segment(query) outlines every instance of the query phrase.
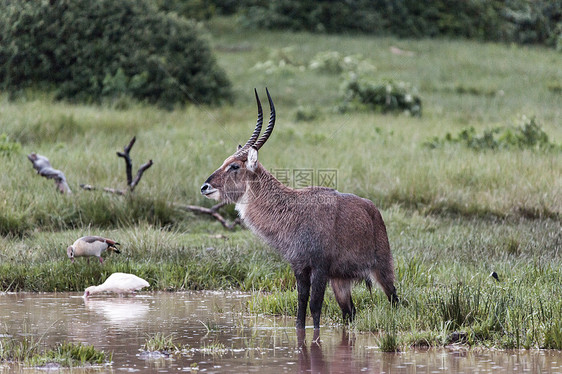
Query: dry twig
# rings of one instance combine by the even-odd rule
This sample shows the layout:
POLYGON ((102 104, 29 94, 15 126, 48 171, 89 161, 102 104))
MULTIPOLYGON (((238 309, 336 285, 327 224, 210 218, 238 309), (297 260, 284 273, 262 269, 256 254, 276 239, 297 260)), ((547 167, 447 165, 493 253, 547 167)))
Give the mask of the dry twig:
POLYGON ((218 209, 219 209, 227 204, 224 202, 220 202, 222 203, 217 204, 210 208, 193 205, 174 204, 174 206, 180 209, 198 213, 206 214, 210 215, 216 219, 227 229, 232 230, 237 225, 241 224, 240 218, 237 217, 234 221, 229 223, 219 212, 218 214, 218 209))

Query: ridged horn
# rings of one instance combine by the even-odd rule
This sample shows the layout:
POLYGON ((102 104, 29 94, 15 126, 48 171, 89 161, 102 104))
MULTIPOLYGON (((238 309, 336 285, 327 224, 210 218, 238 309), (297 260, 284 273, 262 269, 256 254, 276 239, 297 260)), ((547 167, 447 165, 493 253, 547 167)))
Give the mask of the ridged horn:
POLYGON ((249 139, 244 146, 238 149, 237 154, 241 154, 247 152, 248 148, 250 148, 255 143, 258 138, 260 134, 263 122, 263 115, 262 106, 256 89, 254 89, 255 93, 256 100, 258 108, 258 116, 256 126, 252 135, 249 139))
POLYGON ((266 87, 266 92, 267 94, 270 107, 270 117, 268 125, 263 135, 254 143, 254 147, 259 150, 263 144, 267 141, 272 132, 274 128, 276 116, 275 109, 272 99, 267 88, 266 87))

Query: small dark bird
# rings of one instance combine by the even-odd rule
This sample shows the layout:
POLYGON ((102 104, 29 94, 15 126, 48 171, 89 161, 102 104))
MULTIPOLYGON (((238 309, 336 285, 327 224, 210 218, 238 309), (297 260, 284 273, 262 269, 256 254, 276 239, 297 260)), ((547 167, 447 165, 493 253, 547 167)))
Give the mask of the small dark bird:
POLYGON ((72 245, 67 248, 67 255, 73 263, 75 257, 90 257, 94 256, 98 258, 101 263, 103 263, 103 259, 100 254, 105 251, 112 251, 116 253, 120 253, 119 249, 115 246, 120 244, 113 240, 99 236, 85 236, 76 240, 72 245))
POLYGON ((497 273, 494 270, 490 275, 490 277, 494 278, 495 280, 499 282, 499 278, 497 273))

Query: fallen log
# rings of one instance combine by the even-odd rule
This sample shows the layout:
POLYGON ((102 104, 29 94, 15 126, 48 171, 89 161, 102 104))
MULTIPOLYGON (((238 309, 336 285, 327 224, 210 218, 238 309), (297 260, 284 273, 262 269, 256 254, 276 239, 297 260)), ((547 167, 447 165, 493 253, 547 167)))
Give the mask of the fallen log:
POLYGON ((73 194, 67 182, 66 178, 64 174, 61 170, 55 169, 52 167, 47 157, 37 154, 33 152, 26 157, 32 162, 34 168, 40 176, 42 176, 48 179, 53 179, 55 183, 57 189, 60 193, 65 194, 73 194))

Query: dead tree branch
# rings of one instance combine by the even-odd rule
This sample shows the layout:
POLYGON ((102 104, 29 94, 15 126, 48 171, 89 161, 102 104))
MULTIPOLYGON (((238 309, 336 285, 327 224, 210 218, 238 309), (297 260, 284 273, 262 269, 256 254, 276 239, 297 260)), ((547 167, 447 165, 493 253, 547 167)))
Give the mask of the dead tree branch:
POLYGON ((123 152, 117 152, 117 156, 124 158, 126 164, 126 168, 127 186, 129 187, 129 191, 132 192, 136 186, 140 181, 144 172, 153 165, 153 161, 151 160, 144 164, 138 169, 137 174, 133 181, 132 174, 132 161, 130 157, 130 152, 132 148, 136 141, 136 137, 133 137, 127 146, 125 146, 123 152))
POLYGON ((132 192, 141 179, 144 172, 153 165, 153 161, 149 160, 148 162, 144 164, 138 169, 136 177, 132 181, 129 185, 130 191, 132 192))
POLYGON ((229 223, 219 212, 218 214, 218 209, 219 209, 227 204, 224 202, 220 202, 222 203, 217 204, 210 208, 193 205, 174 204, 174 206, 180 209, 189 211, 197 213, 206 214, 210 215, 219 221, 225 228, 229 230, 233 230, 235 226, 241 224, 241 220, 237 217, 234 221, 229 223))
POLYGON ((130 157, 130 151, 136 141, 136 136, 134 136, 128 145, 124 147, 124 152, 122 152, 118 151, 117 153, 118 157, 120 157, 124 158, 126 165, 126 169, 127 185, 130 186, 132 182, 132 161, 130 157))
POLYGON ((38 174, 46 178, 55 180, 54 181, 57 189, 62 193, 73 194, 66 180, 66 178, 63 172, 59 170, 52 167, 47 157, 34 153, 32 153, 26 157, 32 162, 34 168, 38 174))
MULTIPOLYGON (((145 171, 153 165, 153 161, 150 160, 139 168, 134 180, 132 176, 132 161, 130 155, 131 150, 136 141, 136 137, 133 137, 127 146, 125 146, 123 152, 119 151, 117 152, 117 156, 123 158, 125 161, 127 182, 128 190, 117 189, 105 187, 102 190, 109 193, 120 195, 125 195, 134 191, 135 188, 140 181, 145 171)), ((174 207, 182 210, 202 214, 206 214, 210 215, 220 222, 226 229, 231 230, 237 225, 241 224, 240 218, 236 218, 233 222, 229 222, 217 211, 227 203, 219 203, 210 208, 193 205, 187 205, 172 203, 174 207)), ((89 184, 81 184, 80 187, 85 190, 91 191, 99 189, 89 184)))
MULTIPOLYGON (((138 169, 137 174, 133 180, 132 175, 132 160, 130 156, 130 152, 132 148, 136 141, 136 137, 133 137, 129 143, 129 144, 125 146, 123 152, 118 151, 117 154, 118 157, 122 157, 125 161, 126 167, 126 172, 127 184, 128 190, 117 189, 108 187, 103 188, 103 191, 114 194, 123 195, 133 192, 135 188, 140 181, 145 171, 153 165, 153 161, 151 160, 144 164, 138 169)), ((80 187, 86 190, 95 190, 99 189, 94 186, 87 184, 80 184, 80 187)))

